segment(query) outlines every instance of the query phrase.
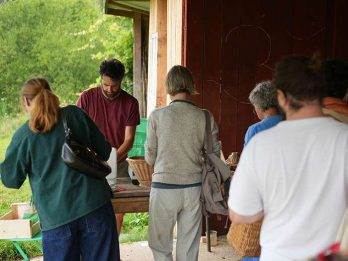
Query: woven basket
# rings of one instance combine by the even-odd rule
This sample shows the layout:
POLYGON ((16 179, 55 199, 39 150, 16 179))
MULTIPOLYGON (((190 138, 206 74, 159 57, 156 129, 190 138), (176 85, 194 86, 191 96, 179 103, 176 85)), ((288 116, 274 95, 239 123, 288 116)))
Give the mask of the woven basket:
POLYGON ((235 250, 240 257, 260 257, 261 249, 259 241, 260 236, 260 232, 262 221, 260 221, 250 224, 231 224, 227 237, 228 242, 235 250))
POLYGON ((140 184, 145 187, 151 187, 152 176, 154 169, 146 163, 144 157, 136 156, 138 157, 133 157, 127 158, 128 164, 129 162, 130 167, 136 176, 140 184))

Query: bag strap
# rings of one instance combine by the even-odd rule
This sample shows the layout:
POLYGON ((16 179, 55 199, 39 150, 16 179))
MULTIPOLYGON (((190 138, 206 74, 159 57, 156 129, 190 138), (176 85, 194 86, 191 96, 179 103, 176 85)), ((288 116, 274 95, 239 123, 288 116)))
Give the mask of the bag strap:
POLYGON ((66 110, 65 112, 62 107, 61 112, 61 114, 64 128, 65 132, 66 138, 70 138, 71 134, 71 131, 67 124, 66 110))
POLYGON ((210 114, 208 110, 203 109, 203 111, 205 115, 206 122, 205 133, 205 139, 204 143, 206 146, 205 151, 207 154, 212 153, 213 150, 212 145, 212 141, 211 124, 211 119, 210 114))

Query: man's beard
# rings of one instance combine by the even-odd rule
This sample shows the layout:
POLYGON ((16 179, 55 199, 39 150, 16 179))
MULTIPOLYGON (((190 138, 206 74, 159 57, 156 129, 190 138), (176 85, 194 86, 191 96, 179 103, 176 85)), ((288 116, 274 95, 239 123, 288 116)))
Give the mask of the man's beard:
POLYGON ((105 97, 110 100, 113 100, 119 96, 121 89, 120 89, 116 92, 105 92, 102 88, 102 92, 105 97))

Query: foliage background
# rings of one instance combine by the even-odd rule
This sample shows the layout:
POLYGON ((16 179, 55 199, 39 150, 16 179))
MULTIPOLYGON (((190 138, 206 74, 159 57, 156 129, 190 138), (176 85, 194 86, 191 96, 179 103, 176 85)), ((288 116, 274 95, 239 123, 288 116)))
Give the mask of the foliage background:
POLYGON ((7 0, 0 4, 0 116, 12 115, 20 111, 18 99, 21 86, 28 79, 34 76, 42 76, 48 79, 53 89, 60 98, 63 104, 75 103, 79 93, 85 89, 99 83, 98 71, 100 62, 104 59, 116 57, 124 63, 127 71, 122 87, 132 93, 132 73, 133 44, 132 19, 121 17, 109 16, 102 14, 96 1, 88 0, 19 0, 11 1, 7 0))

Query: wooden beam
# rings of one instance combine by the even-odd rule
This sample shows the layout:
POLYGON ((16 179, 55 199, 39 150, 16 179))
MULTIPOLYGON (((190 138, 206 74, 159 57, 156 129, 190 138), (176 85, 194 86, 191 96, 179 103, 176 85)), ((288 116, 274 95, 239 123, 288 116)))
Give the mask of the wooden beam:
POLYGON ((158 55, 157 53, 158 58, 157 69, 157 85, 158 87, 157 92, 157 107, 162 107, 167 105, 167 98, 165 84, 165 80, 167 72, 167 1, 161 0, 157 0, 157 22, 156 27, 157 25, 158 39, 158 55))
POLYGON ((109 2, 150 2, 150 0, 109 0, 109 2))
POLYGON ((167 0, 150 0, 150 17, 149 40, 149 55, 148 68, 149 72, 147 105, 147 115, 149 115, 154 109, 158 107, 162 107, 167 105, 167 98, 165 84, 165 79, 167 72, 167 0))
POLYGON ((141 73, 142 69, 142 65, 141 60, 142 60, 141 47, 141 25, 141 14, 136 14, 134 15, 133 22, 133 31, 134 35, 133 52, 133 96, 138 100, 139 104, 139 109, 141 117, 144 117, 145 113, 144 108, 144 102, 145 104, 144 98, 141 80, 142 80, 141 73))
POLYGON ((125 10, 136 12, 141 14, 145 14, 148 15, 149 13, 149 12, 138 8, 132 7, 118 3, 114 2, 110 2, 108 5, 108 8, 115 8, 113 9, 121 8, 125 10))
POLYGON ((167 10, 168 14, 167 25, 167 53, 168 51, 167 60, 167 66, 168 70, 175 65, 182 65, 183 59, 182 53, 183 35, 183 0, 168 0, 168 6, 167 10))
POLYGON ((108 14, 117 16, 121 16, 133 18, 135 14, 134 12, 121 10, 114 9, 110 9, 108 8, 105 13, 108 14))

